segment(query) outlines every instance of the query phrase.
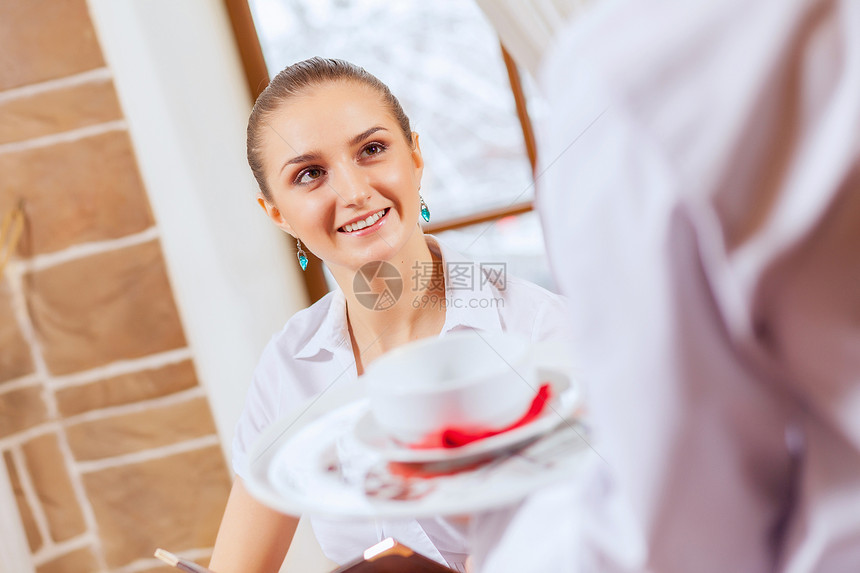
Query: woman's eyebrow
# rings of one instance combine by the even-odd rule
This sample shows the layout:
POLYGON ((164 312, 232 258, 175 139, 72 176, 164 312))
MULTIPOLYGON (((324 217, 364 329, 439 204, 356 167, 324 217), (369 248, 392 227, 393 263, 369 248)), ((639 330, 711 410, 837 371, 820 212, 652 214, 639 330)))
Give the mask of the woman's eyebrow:
POLYGON ((350 146, 354 146, 374 133, 378 131, 388 131, 387 129, 381 126, 372 127, 351 139, 349 143, 350 146))
POLYGON ((285 162, 284 166, 315 160, 321 156, 318 152, 311 152, 293 158, 285 162))
POLYGON ((312 151, 312 152, 300 155, 284 162, 279 170, 279 174, 283 172, 286 167, 290 165, 307 162, 318 160, 321 156, 320 152, 312 151))

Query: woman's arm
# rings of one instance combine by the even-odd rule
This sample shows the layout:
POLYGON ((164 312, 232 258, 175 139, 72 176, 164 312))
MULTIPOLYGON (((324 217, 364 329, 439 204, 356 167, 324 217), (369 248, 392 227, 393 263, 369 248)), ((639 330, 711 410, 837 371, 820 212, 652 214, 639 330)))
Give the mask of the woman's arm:
POLYGON ((241 478, 237 477, 233 485, 219 530, 209 568, 218 573, 278 573, 294 535, 299 518, 282 514, 262 504, 252 497, 243 484, 241 478))

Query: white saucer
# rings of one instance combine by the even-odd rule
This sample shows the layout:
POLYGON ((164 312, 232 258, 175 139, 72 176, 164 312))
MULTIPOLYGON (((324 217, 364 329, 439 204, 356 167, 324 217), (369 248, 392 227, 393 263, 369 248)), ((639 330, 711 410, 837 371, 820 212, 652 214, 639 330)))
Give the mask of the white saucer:
POLYGON ((539 379, 541 384, 548 382, 551 387, 551 398, 544 410, 536 419, 521 427, 456 448, 431 448, 415 449, 405 446, 390 438, 379 426, 369 410, 359 418, 354 429, 355 437, 358 442, 377 453, 385 460, 406 463, 425 463, 451 461, 466 458, 482 457, 496 451, 511 449, 543 434, 568 420, 574 413, 580 401, 580 393, 578 387, 570 382, 569 377, 556 370, 539 369, 539 379))
MULTIPOLYGON (((353 430, 358 422, 368 414, 369 405, 357 390, 343 388, 351 400, 319 415, 311 421, 299 426, 295 419, 279 421, 263 434, 251 452, 247 487, 260 501, 281 512, 296 515, 307 513, 338 518, 417 518, 438 515, 456 515, 500 507, 518 501, 544 486, 569 478, 597 456, 583 437, 583 428, 576 422, 558 417, 554 423, 535 421, 525 437, 491 448, 492 460, 476 467, 431 477, 404 477, 391 472, 390 459, 357 438, 353 430)), ((549 380, 555 385, 567 381, 567 389, 560 392, 557 401, 561 406, 573 401, 573 406, 562 406, 568 415, 576 408, 578 392, 567 375, 555 372, 549 380)), ((477 444, 458 448, 457 460, 464 459, 462 451, 477 444)), ((487 453, 482 444, 478 455, 487 453)))

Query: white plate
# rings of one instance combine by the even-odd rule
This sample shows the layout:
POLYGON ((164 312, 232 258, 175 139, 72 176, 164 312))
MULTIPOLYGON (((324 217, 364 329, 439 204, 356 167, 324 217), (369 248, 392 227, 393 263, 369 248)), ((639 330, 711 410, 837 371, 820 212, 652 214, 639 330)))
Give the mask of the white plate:
MULTIPOLYGON (((353 399, 296 428, 296 419, 281 421, 265 432, 251 453, 247 486, 253 495, 276 510, 295 515, 307 513, 339 518, 417 518, 438 515, 457 515, 500 507, 517 501, 542 487, 571 477, 596 455, 583 437, 582 427, 569 420, 542 434, 538 434, 516 451, 494 450, 492 461, 471 469, 433 477, 401 477, 392 473, 388 460, 356 439, 353 430, 356 424, 368 411, 367 399, 354 399, 361 392, 354 389, 344 389, 353 399)), ((329 404, 336 403, 343 398, 336 397, 329 404)))
POLYGON ((580 400, 579 390, 563 372, 546 369, 539 369, 540 384, 547 382, 551 385, 551 399, 543 411, 536 419, 521 427, 456 448, 435 448, 413 449, 400 444, 388 436, 379 426, 369 410, 358 419, 354 431, 358 442, 381 455, 383 459, 405 463, 424 463, 450 461, 466 458, 481 457, 499 450, 508 450, 549 431, 568 420, 573 414, 580 400))

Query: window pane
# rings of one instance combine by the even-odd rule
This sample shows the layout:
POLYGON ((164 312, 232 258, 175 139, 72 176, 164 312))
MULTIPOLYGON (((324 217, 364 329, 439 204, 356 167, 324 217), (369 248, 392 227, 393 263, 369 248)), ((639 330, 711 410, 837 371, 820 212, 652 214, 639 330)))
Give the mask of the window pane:
POLYGON ((532 178, 515 107, 497 36, 474 2, 458 0, 397 0, 250 0, 250 4, 271 76, 293 62, 317 55, 345 59, 362 66, 388 84, 412 120, 413 129, 418 132, 425 163, 422 193, 430 208, 435 222, 533 198, 532 178))

